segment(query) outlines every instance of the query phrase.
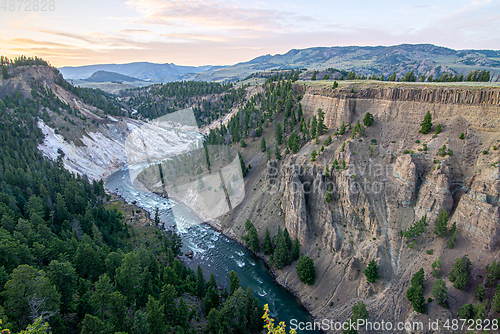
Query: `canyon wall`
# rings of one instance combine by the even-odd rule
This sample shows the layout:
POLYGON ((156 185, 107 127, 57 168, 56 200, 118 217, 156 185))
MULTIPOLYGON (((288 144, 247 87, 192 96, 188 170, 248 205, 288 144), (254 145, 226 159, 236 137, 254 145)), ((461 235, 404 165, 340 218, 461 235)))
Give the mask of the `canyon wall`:
MULTIPOLYGON (((241 235, 246 218, 254 222, 262 239, 266 228, 273 234, 277 226, 287 227, 292 239, 297 238, 301 244, 301 252, 312 258, 316 266, 317 282, 313 287, 300 283, 293 266, 277 271, 277 280, 298 295, 316 319, 348 319, 352 305, 359 299, 364 299, 373 320, 398 321, 419 319, 404 295, 413 274, 423 267, 432 287, 431 264, 439 255, 450 264, 456 257, 473 252, 475 259, 496 257, 500 249, 500 154, 496 147, 500 145, 500 89, 439 88, 435 89, 395 88, 360 89, 356 92, 308 87, 301 100, 306 119, 316 113, 319 107, 324 111, 327 134, 319 137, 320 145, 310 141, 295 155, 288 156, 280 161, 271 161, 261 173, 267 176, 247 185, 247 199, 226 225, 234 236, 241 235), (442 238, 434 234, 436 220, 443 209, 448 215, 448 228, 456 221, 460 237, 455 249, 448 249, 445 244, 450 237, 442 238), (373 113, 375 121, 363 137, 352 136, 349 126, 362 119, 366 112, 373 113), (427 224, 425 233, 410 242, 402 234, 425 215, 427 224), (381 278, 374 284, 368 282, 362 272, 372 259, 378 264, 381 278), (432 114, 434 128, 430 134, 419 134, 420 124, 428 110, 432 114), (345 135, 334 135, 343 121, 348 127, 345 135), (320 149, 328 134, 332 136, 333 143, 320 149), (346 169, 331 169, 335 161, 339 164, 345 162, 346 169), (443 131, 435 136, 434 129, 439 122, 443 131), (311 162, 311 153, 314 148, 320 155, 311 162), (447 154, 439 153, 445 145, 447 154), (332 195, 327 202, 328 189, 332 195), (279 210, 274 209, 279 201, 279 210)), ((451 318, 461 304, 466 303, 467 295, 459 295, 461 301, 454 304, 443 315, 451 318)), ((429 304, 429 314, 443 311, 429 304)), ((429 288, 424 298, 433 297, 429 288)))
POLYGON ((318 88, 308 88, 301 101, 304 111, 314 113, 320 108, 325 112, 325 124, 329 127, 339 128, 343 121, 347 124, 351 123, 355 115, 360 115, 369 112, 378 116, 381 121, 394 121, 399 120, 405 122, 412 120, 421 122, 423 116, 429 110, 434 117, 454 117, 460 114, 474 128, 484 131, 500 131, 500 89, 489 88, 472 90, 447 88, 428 89, 404 88, 382 88, 362 89, 355 93, 346 90, 318 88))

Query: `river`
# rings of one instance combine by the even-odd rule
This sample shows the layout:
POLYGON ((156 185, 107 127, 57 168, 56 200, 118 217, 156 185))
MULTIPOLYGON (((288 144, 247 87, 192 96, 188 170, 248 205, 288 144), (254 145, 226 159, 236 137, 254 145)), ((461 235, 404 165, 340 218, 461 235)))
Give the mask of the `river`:
MULTIPOLYGON (((184 205, 162 197, 150 192, 137 190, 131 185, 128 167, 111 174, 105 181, 105 187, 111 192, 118 194, 129 203, 136 201, 136 205, 152 214, 158 206, 161 220, 167 226, 175 225, 182 238, 183 244, 183 253, 191 249, 195 254, 192 259, 185 259, 183 262, 195 271, 198 265, 202 266, 206 280, 212 272, 215 276, 219 286, 228 286, 228 273, 233 269, 237 274, 243 287, 250 287, 262 305, 268 304, 271 317, 275 318, 275 324, 284 321, 287 326, 287 333, 290 328, 290 320, 295 319, 299 322, 311 321, 311 317, 305 309, 293 295, 273 280, 264 261, 255 256, 243 246, 233 241, 203 222, 184 205)), ((315 331, 296 331, 300 333, 319 333, 315 331)))

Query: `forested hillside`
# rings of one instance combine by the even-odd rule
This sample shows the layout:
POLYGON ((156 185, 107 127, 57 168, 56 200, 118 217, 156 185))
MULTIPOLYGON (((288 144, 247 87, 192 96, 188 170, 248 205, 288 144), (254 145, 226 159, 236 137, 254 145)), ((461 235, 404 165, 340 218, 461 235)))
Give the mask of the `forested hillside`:
MULTIPOLYGON (((105 193, 102 182, 90 182, 87 178, 67 172, 62 166, 63 152, 56 161, 47 160, 39 152, 37 146, 44 138, 37 125, 38 117, 57 124, 57 118, 71 120, 76 112, 40 82, 31 81, 31 97, 24 97, 16 89, 0 100, 0 315, 2 326, 16 332, 24 329, 38 319, 43 323, 48 322, 53 333, 181 333, 258 332, 262 327, 262 309, 251 292, 240 287, 235 273, 230 273, 230 291, 220 291, 212 275, 207 283, 200 268, 196 274, 186 267, 176 258, 180 251, 180 238, 174 233, 154 232, 153 241, 131 243, 131 237, 138 232, 125 223, 123 214, 114 209, 106 209, 110 196, 105 193)), ((49 66, 44 61, 28 58, 12 61, 2 58, 2 65, 7 73, 5 80, 15 78, 22 70, 22 66, 49 66)), ((75 88, 60 80, 59 85, 90 103, 104 95, 99 93, 75 88)), ((120 108, 114 104, 107 111, 114 114, 120 108)))
POLYGON ((183 108, 192 107, 199 127, 208 124, 212 121, 220 118, 229 112, 243 100, 245 96, 245 87, 235 88, 231 83, 223 84, 211 82, 175 82, 159 85, 153 85, 148 87, 125 90, 120 92, 120 96, 128 107, 137 110, 137 114, 147 119, 153 119, 183 108))

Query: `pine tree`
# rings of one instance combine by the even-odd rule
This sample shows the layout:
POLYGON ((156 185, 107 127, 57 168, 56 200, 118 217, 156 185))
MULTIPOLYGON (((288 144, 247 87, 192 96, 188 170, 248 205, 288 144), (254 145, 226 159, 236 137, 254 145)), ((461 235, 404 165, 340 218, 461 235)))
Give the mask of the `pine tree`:
POLYGON ((460 290, 464 290, 467 284, 468 277, 470 274, 472 264, 467 255, 463 255, 465 256, 456 259, 449 274, 449 280, 454 283, 454 287, 460 290))
POLYGON ((215 290, 217 289, 217 285, 215 277, 213 273, 211 273, 208 281, 206 287, 207 285, 207 290, 210 287, 214 288, 215 290))
POLYGON ((264 241, 264 254, 269 255, 272 253, 273 249, 272 243, 269 231, 267 227, 266 226, 266 231, 264 241))
POLYGON ((332 170, 332 174, 333 176, 333 171, 338 169, 339 168, 339 164, 337 159, 335 159, 332 165, 331 172, 332 170))
POLYGON ((448 219, 448 215, 445 209, 443 209, 439 215, 436 224, 434 233, 439 236, 443 237, 447 236, 448 230, 447 225, 448 219))
POLYGON ((258 237, 257 231, 256 231, 255 227, 252 227, 249 231, 249 237, 250 243, 249 243, 251 250, 255 252, 259 252, 260 250, 260 243, 258 237))
POLYGON ((231 270, 229 274, 229 284, 231 296, 240 286, 240 281, 238 276, 237 273, 232 270, 231 270))
POLYGON ((312 138, 315 138, 317 133, 317 118, 315 114, 312 119, 311 125, 311 129, 310 133, 312 138))
POLYGON ((434 283, 433 287, 432 292, 435 299, 439 305, 445 308, 448 308, 448 301, 447 303, 448 296, 446 284, 444 280, 440 279, 439 279, 434 283))
POLYGON ((332 200, 333 199, 331 191, 331 187, 329 187, 327 191, 326 198, 327 203, 330 203, 332 200))
POLYGON ((278 122, 277 121, 275 131, 275 135, 276 143, 279 145, 281 145, 283 141, 283 133, 282 129, 281 124, 282 123, 278 122))
POLYGON ((425 313, 426 309, 425 302, 425 300, 423 292, 423 286, 419 285, 420 286, 415 287, 414 292, 413 290, 412 304, 415 311, 421 313, 425 313))
POLYGON ((240 160, 240 165, 242 172, 243 177, 245 177, 246 176, 248 172, 248 168, 246 166, 240 153, 238 151, 239 162, 240 160))
POLYGON ((9 79, 9 75, 8 73, 7 66, 2 65, 2 75, 4 80, 9 79))
POLYGON ((285 228, 283 233, 285 242, 288 250, 292 250, 292 242, 288 231, 287 228, 285 228))
POLYGON ((439 277, 441 273, 442 259, 440 255, 437 260, 434 262, 433 262, 431 266, 433 271, 432 272, 432 276, 436 278, 440 278, 439 277))
POLYGON ((447 243, 447 247, 450 249, 451 249, 455 246, 457 235, 458 237, 458 229, 456 225, 456 222, 454 222, 452 227, 450 230, 451 237, 447 243))
POLYGON ((377 279, 380 277, 378 273, 378 267, 375 261, 376 260, 371 260, 367 267, 363 272, 365 275, 368 281, 368 282, 375 283, 376 279, 377 279))
POLYGON ((482 302, 484 298, 484 292, 485 290, 483 284, 480 284, 476 289, 474 295, 474 296, 478 301, 482 302))
POLYGON ((304 255, 300 257, 296 268, 297 274, 300 280, 304 283, 310 285, 314 285, 315 279, 316 278, 315 267, 312 259, 305 255, 304 255))
POLYGON ((374 118, 372 114, 368 112, 367 112, 364 117, 363 120, 364 125, 367 126, 371 126, 373 124, 374 120, 374 118))
POLYGON ((266 154, 267 161, 270 161, 271 159, 271 150, 268 146, 267 151, 267 156, 266 154))
POLYGON ((201 267, 198 265, 197 269, 196 276, 197 281, 196 282, 197 296, 200 298, 204 298, 205 296, 206 287, 206 283, 203 275, 203 271, 201 267))
POLYGON ((329 146, 332 142, 332 139, 330 134, 329 134, 327 139, 324 143, 325 146, 329 146))
POLYGON ((319 108, 317 113, 318 113, 317 129, 317 133, 320 135, 324 134, 327 128, 324 122, 324 118, 325 114, 322 110, 323 109, 319 108))
POLYGON ((438 124, 435 129, 435 135, 439 135, 437 134, 441 133, 442 129, 441 124, 438 124))
POLYGON ((462 319, 473 319, 474 315, 474 306, 471 304, 464 304, 466 305, 462 305, 459 310, 459 318, 462 319))
POLYGON ((341 135, 343 135, 346 131, 346 126, 344 122, 345 121, 343 121, 340 128, 339 133, 341 135))
POLYGON ((266 144, 265 137, 262 137, 261 143, 261 147, 260 148, 262 152, 265 152, 267 147, 266 148, 266 144))
POLYGON ((297 118, 300 120, 302 120, 303 114, 302 106, 300 102, 298 105, 297 114, 297 118))
POLYGON ((495 311, 496 312, 500 312, 500 284, 497 288, 497 290, 492 302, 492 307, 495 311))
POLYGON ((365 129, 363 125, 362 126, 359 120, 358 120, 354 127, 354 128, 352 132, 351 138, 355 138, 357 135, 358 133, 360 136, 364 136, 365 132, 365 129))
POLYGON ((315 161, 318 154, 317 154, 316 150, 313 150, 311 154, 311 161, 315 161))
POLYGON ((432 116, 430 113, 430 111, 428 111, 425 116, 424 119, 420 125, 421 125, 421 129, 419 132, 423 134, 426 134, 430 132, 432 128, 432 116))
POLYGON ((289 137, 288 141, 288 145, 292 151, 293 154, 296 154, 299 150, 299 146, 297 133, 296 133, 294 129, 292 133, 289 137))
POLYGON ((206 296, 203 301, 203 307, 205 315, 208 315, 212 309, 217 309, 219 306, 220 302, 220 298, 218 294, 214 288, 212 287, 208 287, 207 291, 206 296))
POLYGON ((275 158, 276 160, 280 160, 281 158, 281 152, 279 147, 277 143, 275 143, 275 150, 274 155, 275 153, 275 158))
POLYGON ((295 261, 299 259, 300 255, 300 244, 298 239, 296 238, 293 244, 292 255, 292 261, 295 261))

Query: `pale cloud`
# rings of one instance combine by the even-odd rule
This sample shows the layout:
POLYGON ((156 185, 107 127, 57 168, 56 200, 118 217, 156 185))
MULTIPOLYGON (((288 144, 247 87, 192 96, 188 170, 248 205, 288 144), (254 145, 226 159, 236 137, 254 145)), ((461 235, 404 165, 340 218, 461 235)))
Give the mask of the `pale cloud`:
POLYGON ((230 39, 220 36, 211 35, 191 34, 177 34, 173 33, 175 34, 164 34, 160 35, 163 36, 177 39, 190 40, 200 40, 204 41, 221 42, 228 42, 229 40, 230 39))
POLYGON ((171 26, 186 27, 184 28, 195 26, 212 28, 218 30, 246 30, 255 31, 274 32, 294 30, 298 22, 316 22, 313 18, 290 11, 284 11, 273 9, 268 9, 245 7, 223 1, 209 0, 205 1, 189 0, 185 1, 173 0, 130 0, 125 3, 130 8, 134 9, 142 16, 134 22, 137 23, 167 25, 171 26))
MULTIPOLYGON (((378 45, 392 45, 404 43, 429 43, 458 49, 473 48, 500 49, 500 2, 489 0, 420 0, 412 3, 390 0, 378 2, 355 0, 340 3, 315 0, 302 1, 290 0, 285 3, 281 0, 262 1, 214 0, 201 1, 193 0, 116 0, 113 5, 102 4, 98 17, 92 14, 87 17, 79 12, 77 5, 67 5, 51 17, 29 14, 2 18, 3 28, 0 34, 0 48, 14 57, 22 54, 43 56, 58 66, 99 63, 120 63, 136 61, 171 62, 183 65, 225 65, 245 61, 264 54, 285 53, 290 50, 319 46, 378 45), (117 11, 116 2, 122 7, 123 11, 117 11)), ((77 0, 67 0, 69 4, 77 0)))
POLYGON ((19 45, 35 45, 52 47, 73 48, 75 47, 69 45, 58 43, 47 41, 38 41, 28 38, 15 38, 10 40, 5 41, 1 41, 1 42, 14 44, 19 45))
POLYGON ((131 34, 136 34, 134 33, 143 34, 151 34, 152 32, 152 31, 144 29, 123 29, 119 30, 120 33, 131 34))

